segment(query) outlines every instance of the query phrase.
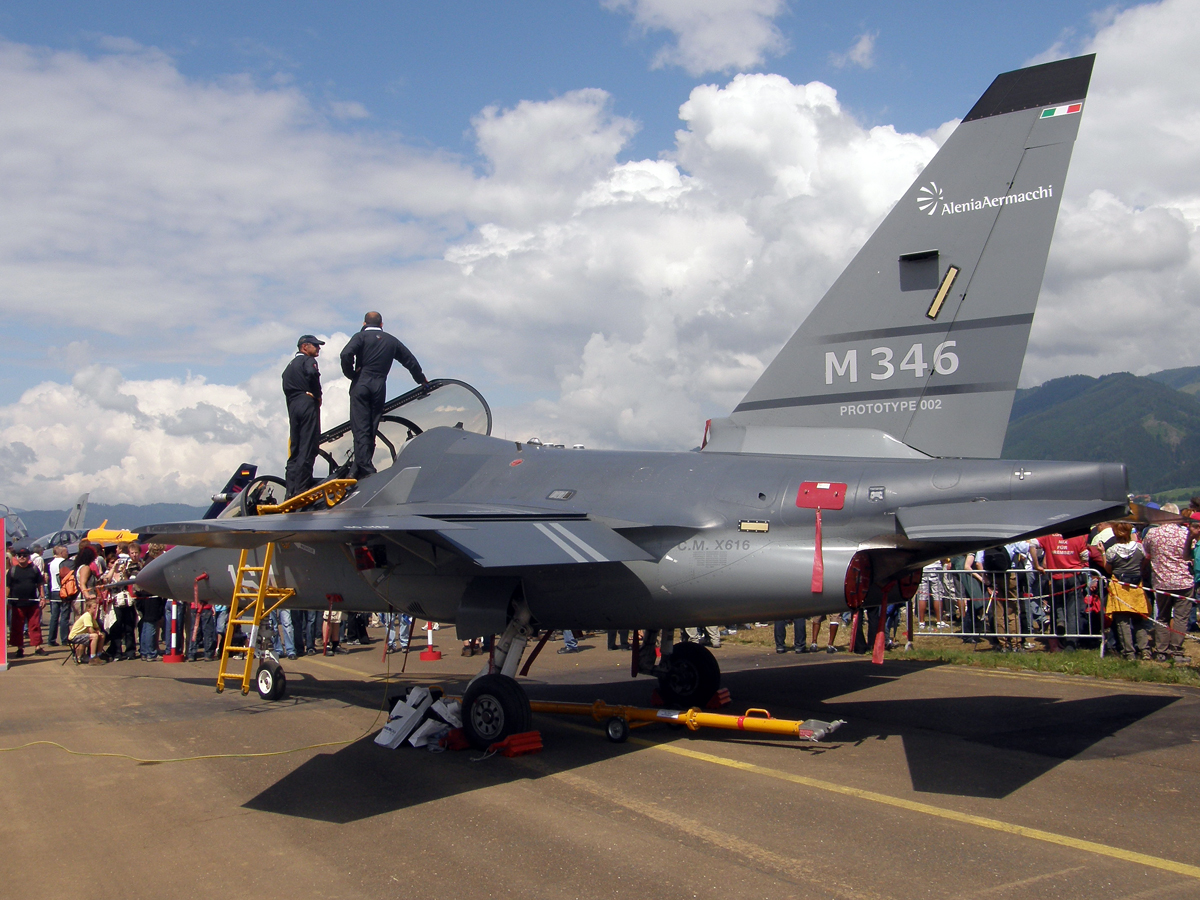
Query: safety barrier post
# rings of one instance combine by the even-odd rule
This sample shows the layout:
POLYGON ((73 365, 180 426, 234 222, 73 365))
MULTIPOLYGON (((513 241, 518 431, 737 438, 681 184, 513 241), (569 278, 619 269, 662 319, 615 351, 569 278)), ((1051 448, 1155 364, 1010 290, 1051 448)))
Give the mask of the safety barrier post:
POLYGON ((183 624, 182 603, 170 597, 167 602, 164 624, 166 647, 162 659, 163 663, 181 663, 185 660, 182 645, 183 624))
POLYGON ((426 624, 427 642, 427 648, 420 653, 419 658, 423 661, 435 661, 442 659, 442 653, 438 650, 434 649, 432 637, 433 629, 433 623, 427 620, 426 624))

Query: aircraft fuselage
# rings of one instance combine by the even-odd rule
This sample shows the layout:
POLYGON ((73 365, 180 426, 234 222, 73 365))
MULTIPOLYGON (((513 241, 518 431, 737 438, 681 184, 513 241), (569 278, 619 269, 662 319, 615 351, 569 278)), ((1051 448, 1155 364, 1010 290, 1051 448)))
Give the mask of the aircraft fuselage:
MULTIPOLYGON (((546 565, 515 567, 481 565, 441 536, 361 532, 339 542, 279 542, 273 568, 277 583, 297 590, 292 606, 325 609, 334 597, 343 609, 383 611, 388 607, 445 622, 457 621, 465 608, 492 605, 500 617, 507 597, 518 584, 540 626, 600 629, 670 627, 790 618, 845 610, 845 573, 856 552, 870 554, 877 586, 902 569, 953 553, 978 549, 983 543, 912 541, 897 527, 897 510, 905 507, 1009 500, 1125 502, 1125 467, 1115 464, 1026 461, 794 457, 703 452, 644 452, 547 449, 448 429, 434 429, 409 442, 393 467, 365 480, 340 509, 357 505, 365 511, 392 506, 413 514, 451 519, 477 506, 545 509, 548 518, 575 515, 605 524, 652 558, 622 562, 579 559, 587 550, 530 527, 527 540, 545 542, 546 565), (839 509, 822 509, 823 589, 813 590, 817 511, 797 505, 802 484, 845 485, 839 509), (378 565, 363 569, 355 545, 373 546, 378 565)), ((178 546, 146 569, 144 585, 179 599, 192 599, 196 576, 200 598, 228 604, 238 555, 235 550, 178 546)))

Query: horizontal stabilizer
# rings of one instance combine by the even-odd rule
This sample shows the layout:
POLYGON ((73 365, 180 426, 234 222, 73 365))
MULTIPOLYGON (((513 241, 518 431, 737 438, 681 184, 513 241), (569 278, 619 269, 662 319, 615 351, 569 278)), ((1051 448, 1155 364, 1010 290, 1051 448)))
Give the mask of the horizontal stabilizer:
POLYGON ((910 447, 883 431, 832 427, 804 426, 736 425, 731 419, 711 419, 707 442, 702 449, 712 452, 809 456, 928 459, 927 455, 910 447))
POLYGON ((1123 517, 1127 509, 1122 505, 1114 505, 1111 501, 1009 500, 964 502, 898 508, 896 512, 897 522, 908 539, 940 543, 976 541, 991 544, 1011 541, 1025 536, 1043 533, 1071 533, 1084 530, 1095 522, 1123 517))
POLYGON ((498 521, 473 523, 470 529, 443 534, 444 538, 479 565, 485 567, 517 567, 643 560, 653 560, 651 555, 601 523, 580 519, 561 521, 498 521))

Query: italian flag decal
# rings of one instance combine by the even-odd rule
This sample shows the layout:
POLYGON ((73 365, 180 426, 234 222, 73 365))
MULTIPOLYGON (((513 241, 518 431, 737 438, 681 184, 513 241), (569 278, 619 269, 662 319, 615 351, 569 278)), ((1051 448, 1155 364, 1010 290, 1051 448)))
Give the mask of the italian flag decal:
POLYGON ((1067 105, 1044 109, 1040 114, 1040 118, 1046 118, 1079 113, 1082 108, 1082 102, 1076 102, 1067 105))

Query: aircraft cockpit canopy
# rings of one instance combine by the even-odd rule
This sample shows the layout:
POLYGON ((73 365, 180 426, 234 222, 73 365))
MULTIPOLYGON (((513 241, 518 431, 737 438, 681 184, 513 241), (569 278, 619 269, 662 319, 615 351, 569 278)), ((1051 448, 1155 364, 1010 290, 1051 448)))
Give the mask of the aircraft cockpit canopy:
MULTIPOLYGON (((437 379, 386 402, 378 430, 374 466, 381 471, 391 466, 408 441, 427 430, 437 427, 457 428, 488 436, 492 426, 491 410, 483 396, 467 383, 452 379, 437 379)), ((323 433, 320 437, 314 478, 317 483, 330 479, 347 477, 353 450, 353 437, 348 421, 323 433)), ((246 485, 216 517, 221 518, 245 515, 257 505, 279 503, 283 498, 283 480, 277 476, 260 475, 246 485)))
MULTIPOLYGON (((374 466, 380 471, 391 466, 407 441, 429 429, 442 426, 460 429, 489 436, 492 424, 491 410, 483 396, 467 383, 452 379, 437 379, 387 402, 378 428, 374 466)), ((314 477, 319 480, 344 476, 348 469, 353 446, 353 438, 348 421, 321 434, 314 477)))

